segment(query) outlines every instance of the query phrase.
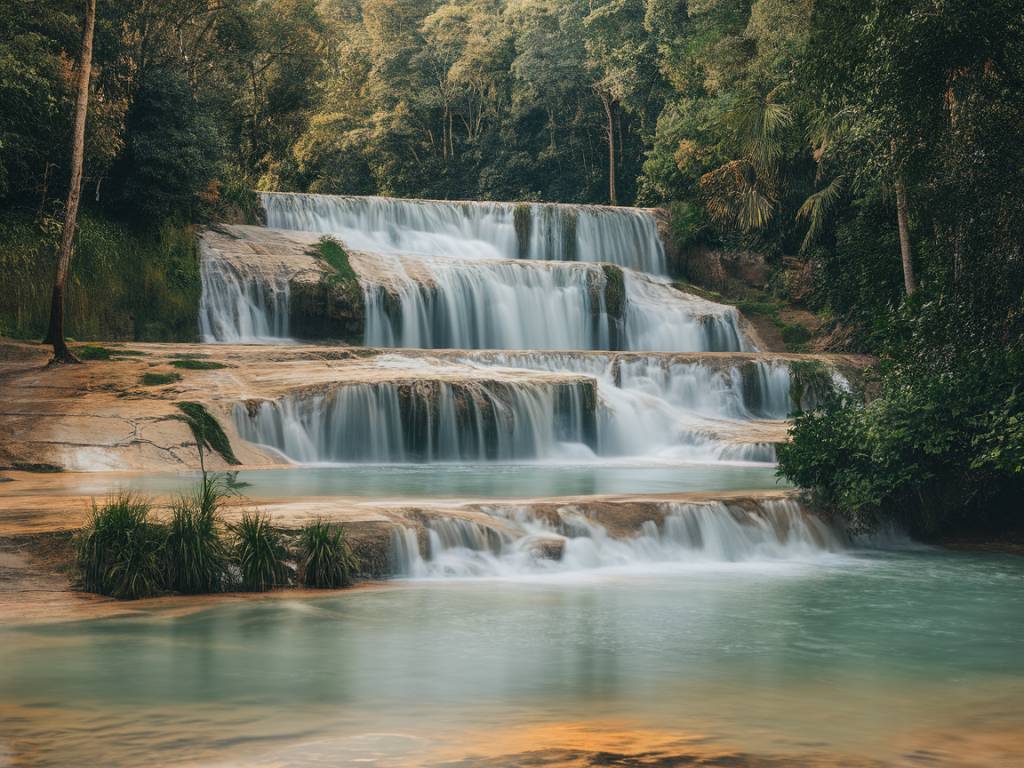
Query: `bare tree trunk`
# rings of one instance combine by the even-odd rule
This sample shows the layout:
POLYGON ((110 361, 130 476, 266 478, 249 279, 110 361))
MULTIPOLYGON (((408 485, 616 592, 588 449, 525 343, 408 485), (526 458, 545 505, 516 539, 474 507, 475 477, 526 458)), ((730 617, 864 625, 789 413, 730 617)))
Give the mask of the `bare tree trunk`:
POLYGON ((906 292, 908 296, 913 293, 916 288, 916 283, 913 269, 908 220, 908 207, 905 183, 901 174, 896 179, 895 186, 897 205, 898 224, 901 254, 906 292))
POLYGON ((85 130, 88 107, 96 6, 96 0, 86 0, 86 11, 77 86, 77 98, 72 137, 71 177, 69 186, 59 255, 52 296, 50 323, 45 342, 53 344, 54 354, 52 363, 79 362, 66 346, 64 324, 64 294, 72 256, 81 190, 85 130))
POLYGON ((605 111, 607 119, 607 126, 606 130, 609 150, 609 200, 611 205, 617 205, 616 182, 616 167, 614 111, 614 103, 609 95, 602 91, 600 95, 605 111))

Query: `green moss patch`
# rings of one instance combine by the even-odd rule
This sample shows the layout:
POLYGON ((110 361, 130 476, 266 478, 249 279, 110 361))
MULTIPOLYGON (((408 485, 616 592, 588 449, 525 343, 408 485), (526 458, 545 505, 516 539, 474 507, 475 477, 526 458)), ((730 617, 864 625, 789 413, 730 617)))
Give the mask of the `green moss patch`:
POLYGON ((145 372, 141 378, 141 384, 145 386, 160 386, 180 381, 182 378, 181 374, 174 372, 163 373, 157 372, 145 372))
POLYGON ((223 369, 229 366, 215 361, 195 359, 190 358, 188 359, 180 359, 172 360, 170 364, 176 368, 188 370, 208 370, 223 369))
POLYGON ((201 403, 185 401, 176 404, 178 408, 183 414, 183 418, 189 426, 198 444, 216 452, 229 464, 236 465, 241 463, 235 455, 226 434, 217 421, 206 409, 201 403))
POLYGON ((338 241, 330 237, 322 237, 316 246, 319 257, 332 268, 333 274, 327 276, 329 280, 347 283, 357 281, 357 275, 350 265, 348 253, 338 241))

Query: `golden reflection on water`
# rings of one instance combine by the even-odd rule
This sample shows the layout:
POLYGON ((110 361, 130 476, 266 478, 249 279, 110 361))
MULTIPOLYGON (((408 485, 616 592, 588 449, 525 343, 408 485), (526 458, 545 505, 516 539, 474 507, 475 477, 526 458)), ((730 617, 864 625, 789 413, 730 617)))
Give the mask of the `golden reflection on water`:
POLYGON ((863 734, 862 748, 837 752, 835 745, 817 741, 810 731, 803 745, 760 744, 743 733, 724 735, 708 729, 656 728, 622 719, 513 721, 529 713, 511 710, 504 725, 461 727, 455 722, 435 722, 427 704, 420 728, 391 728, 366 711, 342 722, 331 711, 283 712, 271 718, 245 710, 202 706, 187 712, 171 709, 70 711, 59 707, 25 707, 0 705, 0 766, 101 765, 162 765, 212 768, 322 766, 376 766, 380 768, 501 768, 517 766, 582 768, 592 766, 661 768, 684 766, 781 768, 788 765, 815 768, 906 766, 974 766, 981 768, 1024 765, 1024 733, 1011 722, 964 721, 961 728, 903 729, 896 727, 863 734))

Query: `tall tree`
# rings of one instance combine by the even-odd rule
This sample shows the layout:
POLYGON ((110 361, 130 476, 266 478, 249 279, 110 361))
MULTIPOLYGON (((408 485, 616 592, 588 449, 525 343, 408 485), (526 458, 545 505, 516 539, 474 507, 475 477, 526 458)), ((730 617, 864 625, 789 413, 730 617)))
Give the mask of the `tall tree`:
POLYGON ((53 363, 74 363, 79 362, 66 346, 64 322, 65 289, 74 247, 74 238, 80 199, 85 138, 85 127, 88 107, 96 8, 96 0, 86 0, 86 9, 77 83, 77 100, 72 135, 71 156, 71 172, 60 248, 52 296, 50 323, 45 342, 53 344, 54 354, 53 363))

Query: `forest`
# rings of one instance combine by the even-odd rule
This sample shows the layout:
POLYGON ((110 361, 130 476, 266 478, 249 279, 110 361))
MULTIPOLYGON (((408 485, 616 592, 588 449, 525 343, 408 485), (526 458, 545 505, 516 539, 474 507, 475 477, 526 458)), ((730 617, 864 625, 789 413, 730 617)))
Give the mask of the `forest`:
MULTIPOLYGON (((462 199, 579 202, 668 208, 676 246, 760 252, 773 270, 772 296, 818 314, 828 326, 827 349, 877 354, 868 403, 842 395, 796 419, 791 442, 780 449, 780 471, 857 528, 891 522, 926 536, 1020 532, 1024 474, 1024 9, 1019 0, 577 0, 98 0, 86 134, 83 199, 69 289, 68 334, 80 339, 192 340, 199 273, 192 227, 210 221, 251 221, 257 214, 254 190, 462 199)), ((9 0, 0 9, 0 310, 0 337, 43 337, 70 168, 70 142, 84 3, 70 0, 9 0)))

